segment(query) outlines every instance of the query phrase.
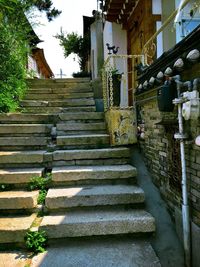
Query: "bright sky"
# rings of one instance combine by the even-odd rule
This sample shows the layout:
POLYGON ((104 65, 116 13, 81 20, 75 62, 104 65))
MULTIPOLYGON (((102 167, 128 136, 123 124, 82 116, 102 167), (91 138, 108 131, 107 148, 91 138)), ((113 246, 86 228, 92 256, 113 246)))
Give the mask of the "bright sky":
POLYGON ((71 0, 73 1, 65 0, 54 0, 52 1, 56 9, 62 10, 62 14, 51 22, 48 22, 44 15, 39 14, 37 19, 42 25, 35 26, 34 30, 41 40, 45 41, 37 45, 39 47, 44 49, 45 56, 48 63, 52 70, 55 75, 60 73, 60 69, 62 69, 63 74, 68 75, 62 78, 70 77, 73 72, 79 71, 79 66, 76 58, 74 62, 75 55, 71 55, 65 59, 63 53, 63 51, 59 44, 59 40, 53 37, 60 32, 60 28, 62 27, 63 31, 69 33, 73 31, 81 35, 83 31, 83 15, 88 16, 92 16, 92 10, 97 9, 97 0, 71 0))

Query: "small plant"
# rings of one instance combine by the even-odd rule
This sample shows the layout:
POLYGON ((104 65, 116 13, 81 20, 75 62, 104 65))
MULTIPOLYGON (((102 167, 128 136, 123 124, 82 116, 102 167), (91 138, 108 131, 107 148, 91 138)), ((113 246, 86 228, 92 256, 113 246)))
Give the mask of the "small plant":
POLYGON ((51 173, 49 173, 45 175, 47 176, 45 177, 35 176, 31 178, 29 183, 28 185, 28 189, 29 191, 36 190, 40 190, 39 193, 39 195, 37 201, 38 204, 44 204, 47 193, 48 188, 52 178, 51 175, 51 173))
POLYGON ((51 177, 50 175, 46 175, 48 176, 46 177, 35 176, 31 178, 29 184, 28 183, 28 188, 30 191, 35 190, 44 190, 48 189, 49 184, 51 181, 51 177))
POLYGON ((44 231, 33 231, 29 230, 26 234, 25 238, 25 242, 27 249, 35 253, 37 253, 44 252, 46 247, 47 247, 48 238, 46 232, 44 231))
POLYGON ((41 190, 40 189, 39 194, 37 201, 38 204, 45 204, 45 199, 47 194, 47 190, 41 190))
POLYGON ((91 77, 91 73, 86 71, 81 71, 79 72, 74 73, 71 75, 75 78, 79 78, 80 76, 80 78, 83 77, 91 77))
POLYGON ((14 187, 10 184, 0 184, 0 191, 8 191, 12 189, 14 187))

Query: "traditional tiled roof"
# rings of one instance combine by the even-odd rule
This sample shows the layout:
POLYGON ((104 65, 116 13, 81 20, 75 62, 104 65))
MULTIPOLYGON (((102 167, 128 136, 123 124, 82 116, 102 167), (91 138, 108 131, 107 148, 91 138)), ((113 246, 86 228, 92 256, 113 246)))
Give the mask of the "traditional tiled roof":
POLYGON ((137 89, 137 93, 141 93, 145 91, 150 90, 156 83, 160 84, 165 81, 165 77, 174 75, 179 74, 184 70, 191 68, 191 63, 197 63, 200 57, 200 25, 195 29, 191 33, 169 50, 165 52, 156 60, 149 66, 143 70, 138 79, 139 85, 137 89))

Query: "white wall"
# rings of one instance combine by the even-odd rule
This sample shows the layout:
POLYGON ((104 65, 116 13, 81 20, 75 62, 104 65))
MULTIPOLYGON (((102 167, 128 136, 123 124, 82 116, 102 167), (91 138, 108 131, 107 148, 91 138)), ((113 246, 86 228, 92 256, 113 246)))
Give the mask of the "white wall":
POLYGON ((102 19, 101 18, 97 18, 94 23, 90 26, 91 32, 91 57, 92 79, 94 79, 99 78, 101 74, 101 70, 103 65, 103 27, 102 19))
POLYGON ((30 71, 30 74, 32 71, 32 74, 29 75, 34 75, 34 77, 40 78, 41 76, 39 72, 37 64, 34 58, 30 55, 28 55, 28 71, 30 71))
POLYGON ((106 21, 104 26, 103 37, 104 54, 104 60, 106 60, 108 56, 108 52, 107 48, 106 43, 109 43, 112 47, 113 41, 112 23, 107 21, 106 21))
MULTIPOLYGON (((127 55, 127 32, 121 28, 121 25, 114 23, 109 22, 105 22, 104 29, 103 37, 104 47, 104 60, 106 60, 108 56, 108 50, 106 44, 107 42, 111 46, 119 47, 117 55, 127 55)), ((127 64, 127 60, 125 59, 120 58, 116 58, 114 62, 112 62, 114 68, 116 68, 120 74, 124 73, 123 74, 121 82, 121 94, 120 92, 121 97, 120 106, 123 107, 128 106, 128 93, 127 64)))
POLYGON ((97 57, 95 56, 97 53, 97 44, 96 29, 96 25, 94 24, 92 24, 90 28, 91 40, 91 61, 92 75, 92 79, 95 79, 97 76, 97 57))

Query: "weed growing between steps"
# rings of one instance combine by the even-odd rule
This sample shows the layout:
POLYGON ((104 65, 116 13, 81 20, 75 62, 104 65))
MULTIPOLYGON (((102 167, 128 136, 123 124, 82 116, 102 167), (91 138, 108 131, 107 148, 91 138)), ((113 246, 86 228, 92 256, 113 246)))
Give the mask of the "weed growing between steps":
POLYGON ((37 201, 38 204, 45 204, 45 199, 47 194, 47 190, 41 190, 40 189, 39 194, 37 201))
POLYGON ((9 191, 13 189, 13 185, 9 184, 0 184, 0 191, 9 191))
POLYGON ((36 176, 35 176, 31 178, 29 183, 28 185, 28 189, 29 191, 36 190, 46 190, 48 189, 52 179, 51 174, 50 174, 46 175, 46 177, 36 176))
POLYGON ((30 191, 35 190, 39 190, 38 204, 44 204, 48 189, 52 179, 51 175, 50 173, 46 175, 46 177, 35 176, 31 178, 29 183, 28 186, 28 190, 30 191))
POLYGON ((40 253, 45 251, 46 250, 45 248, 47 247, 48 239, 47 235, 45 231, 33 231, 29 230, 26 234, 25 239, 25 243, 28 250, 34 253, 40 253))

